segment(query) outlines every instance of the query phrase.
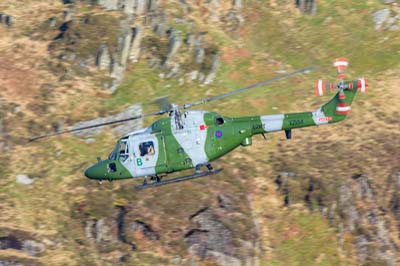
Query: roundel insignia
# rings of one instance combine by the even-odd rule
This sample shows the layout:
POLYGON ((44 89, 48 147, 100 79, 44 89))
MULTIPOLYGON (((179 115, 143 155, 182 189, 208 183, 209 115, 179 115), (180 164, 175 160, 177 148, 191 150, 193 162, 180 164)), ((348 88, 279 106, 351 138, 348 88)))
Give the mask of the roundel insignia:
POLYGON ((217 130, 216 132, 215 130, 215 136, 217 139, 221 138, 223 134, 221 130, 217 130))

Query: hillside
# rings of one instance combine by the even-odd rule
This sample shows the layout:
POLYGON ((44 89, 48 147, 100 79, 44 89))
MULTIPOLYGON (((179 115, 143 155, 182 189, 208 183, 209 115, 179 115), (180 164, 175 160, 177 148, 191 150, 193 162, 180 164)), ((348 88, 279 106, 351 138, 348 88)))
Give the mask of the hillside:
POLYGON ((75 1, 26 0, 22 2, 3 0, 0 7, 0 265, 367 265, 398 265, 400 241, 400 129, 399 125, 400 41, 400 3, 396 1, 258 1, 254 0, 216 1, 117 0, 75 1), (254 137, 252 147, 241 147, 214 162, 214 166, 225 170, 218 175, 168 186, 138 191, 133 188, 141 179, 99 184, 84 177, 83 171, 95 162, 97 156, 107 157, 119 136, 154 122, 157 117, 116 127, 28 142, 29 137, 68 128, 81 121, 90 122, 156 111, 158 107, 152 103, 155 98, 169 94, 171 102, 181 104, 223 93, 307 66, 317 66, 316 70, 274 83, 266 87, 201 106, 202 109, 233 117, 250 115, 313 111, 330 98, 332 94, 317 98, 314 94, 314 80, 321 78, 334 81, 337 76, 331 59, 346 56, 350 61, 347 77, 354 79, 365 75, 369 83, 368 93, 357 95, 348 119, 333 125, 293 130, 293 139, 287 141, 283 132, 268 134, 266 142, 262 137, 254 137))

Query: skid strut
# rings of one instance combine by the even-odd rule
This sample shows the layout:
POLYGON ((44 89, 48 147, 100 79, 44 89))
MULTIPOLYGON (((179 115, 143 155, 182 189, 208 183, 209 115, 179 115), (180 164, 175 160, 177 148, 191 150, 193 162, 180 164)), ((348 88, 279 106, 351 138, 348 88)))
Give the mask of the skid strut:
POLYGON ((165 180, 156 181, 154 182, 141 185, 135 186, 136 189, 144 189, 144 188, 160 186, 169 184, 174 183, 180 182, 192 179, 203 177, 211 175, 217 174, 223 170, 222 168, 220 169, 219 169, 208 171, 197 173, 191 175, 183 176, 165 180))

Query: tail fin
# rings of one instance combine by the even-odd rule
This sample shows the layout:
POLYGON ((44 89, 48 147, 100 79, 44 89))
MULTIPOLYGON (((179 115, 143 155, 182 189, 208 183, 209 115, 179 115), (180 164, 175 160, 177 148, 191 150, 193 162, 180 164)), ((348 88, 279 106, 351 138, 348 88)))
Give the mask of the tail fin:
POLYGON ((318 119, 313 121, 317 124, 321 124, 338 122, 344 120, 351 111, 351 105, 357 92, 358 91, 365 92, 367 89, 367 84, 365 79, 361 78, 360 80, 354 81, 345 82, 341 83, 342 89, 337 92, 335 96, 328 102, 315 112, 313 112, 313 116, 318 117, 318 119))

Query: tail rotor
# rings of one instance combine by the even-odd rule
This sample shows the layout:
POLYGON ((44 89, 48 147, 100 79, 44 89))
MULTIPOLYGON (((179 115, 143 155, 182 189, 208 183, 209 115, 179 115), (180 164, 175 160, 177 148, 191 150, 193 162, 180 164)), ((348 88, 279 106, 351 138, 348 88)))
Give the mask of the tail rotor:
POLYGON ((352 91, 356 89, 364 94, 367 90, 368 86, 367 82, 365 78, 360 78, 356 81, 345 81, 345 71, 347 70, 349 63, 348 59, 344 58, 338 58, 334 60, 333 65, 337 70, 339 82, 337 83, 333 83, 326 81, 321 80, 317 80, 315 84, 315 92, 317 96, 321 96, 325 94, 329 88, 331 92, 338 90, 335 102, 336 102, 336 115, 347 115, 351 110, 351 99, 346 99, 350 95, 345 91, 352 91))

